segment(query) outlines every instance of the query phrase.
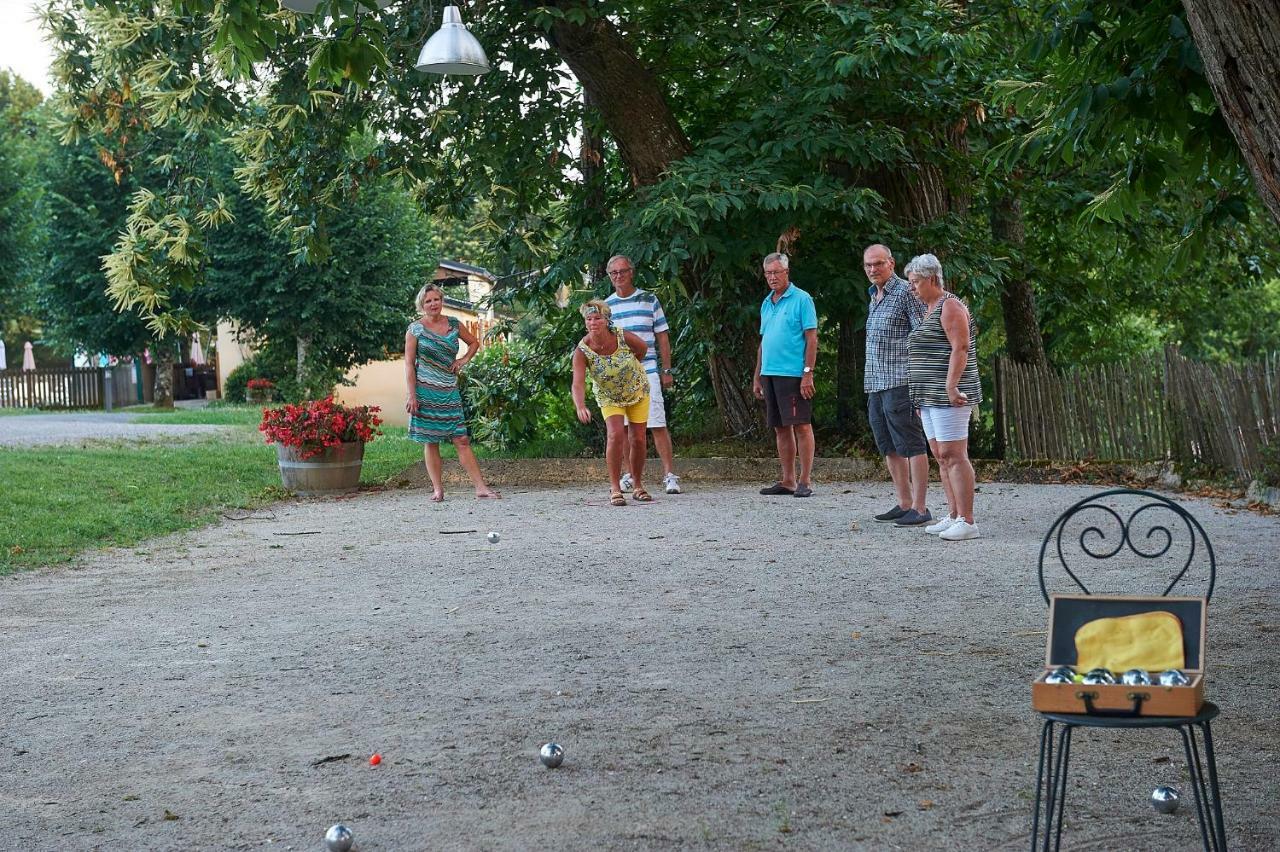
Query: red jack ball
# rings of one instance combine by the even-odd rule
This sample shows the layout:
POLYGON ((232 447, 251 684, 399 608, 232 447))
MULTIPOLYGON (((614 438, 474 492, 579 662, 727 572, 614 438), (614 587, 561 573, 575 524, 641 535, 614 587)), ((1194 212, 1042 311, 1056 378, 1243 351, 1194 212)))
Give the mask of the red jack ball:
POLYGON ((374 753, 371 757, 369 761, 371 766, 378 766, 382 762, 382 758, 380 754, 374 753))

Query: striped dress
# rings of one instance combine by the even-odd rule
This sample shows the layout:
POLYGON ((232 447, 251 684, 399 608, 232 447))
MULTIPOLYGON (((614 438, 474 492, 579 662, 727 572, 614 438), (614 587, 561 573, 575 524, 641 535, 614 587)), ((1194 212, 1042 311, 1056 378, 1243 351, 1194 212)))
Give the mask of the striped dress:
MULTIPOLYGON (((942 309, 947 300, 957 297, 946 292, 937 307, 922 320, 920 324, 907 338, 908 358, 908 380, 910 401, 913 406, 952 407, 945 388, 952 348, 941 322, 942 309)), ((976 351, 976 325, 970 312, 969 317, 969 341, 966 364, 957 386, 959 391, 966 394, 971 406, 981 402, 981 385, 977 370, 976 351)))
POLYGON ((457 383, 457 377, 450 369, 459 351, 459 321, 453 317, 448 317, 448 330, 443 336, 425 328, 420 321, 413 322, 407 329, 417 340, 415 395, 416 407, 410 418, 409 439, 419 443, 439 443, 467 436, 461 397, 457 383))

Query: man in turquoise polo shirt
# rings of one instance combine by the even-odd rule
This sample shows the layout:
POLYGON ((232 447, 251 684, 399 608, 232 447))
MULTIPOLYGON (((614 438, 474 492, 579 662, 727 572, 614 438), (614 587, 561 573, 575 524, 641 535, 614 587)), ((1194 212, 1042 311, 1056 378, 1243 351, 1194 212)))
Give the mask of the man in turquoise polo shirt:
POLYGON ((776 483, 761 489, 760 494, 811 497, 811 473, 815 447, 811 418, 811 400, 814 394, 814 370, 817 348, 817 314, 812 296, 789 282, 789 257, 781 252, 765 256, 763 267, 770 293, 762 302, 760 316, 760 340, 753 384, 754 395, 765 402, 767 424, 774 428, 782 478, 776 483), (797 479, 795 464, 799 457, 800 471, 797 479))

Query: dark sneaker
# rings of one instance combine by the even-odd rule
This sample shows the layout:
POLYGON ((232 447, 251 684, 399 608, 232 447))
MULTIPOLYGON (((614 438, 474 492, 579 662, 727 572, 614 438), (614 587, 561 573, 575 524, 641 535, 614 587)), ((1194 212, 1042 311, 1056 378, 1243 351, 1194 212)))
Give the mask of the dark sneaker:
POLYGON ((773 485, 760 489, 760 494, 770 496, 787 495, 791 495, 795 493, 794 489, 789 488, 781 483, 776 483, 773 485))
POLYGON ((875 515, 874 520, 878 522, 893 522, 905 515, 907 511, 895 505, 892 509, 884 513, 875 515))
POLYGON ((809 497, 813 494, 811 487, 801 482, 794 491, 794 497, 801 498, 809 497))
POLYGON ((932 522, 933 518, 928 508, 922 513, 914 509, 910 509, 894 522, 895 527, 912 527, 924 525, 932 522))

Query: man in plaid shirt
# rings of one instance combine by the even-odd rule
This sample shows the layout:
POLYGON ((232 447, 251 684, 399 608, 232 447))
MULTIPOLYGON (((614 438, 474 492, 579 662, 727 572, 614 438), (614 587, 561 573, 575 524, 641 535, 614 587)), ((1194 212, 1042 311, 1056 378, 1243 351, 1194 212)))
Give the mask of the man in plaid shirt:
POLYGON ((907 337, 923 320, 924 305, 912 295, 908 282, 896 276, 894 260, 888 247, 875 243, 864 251, 864 270, 871 283, 868 292, 870 299, 866 324, 866 359, 864 379, 870 425, 879 450, 884 455, 897 495, 897 504, 889 510, 875 516, 875 520, 904 527, 924 525, 933 520, 926 504, 929 467, 926 441, 920 418, 909 401, 907 337))

